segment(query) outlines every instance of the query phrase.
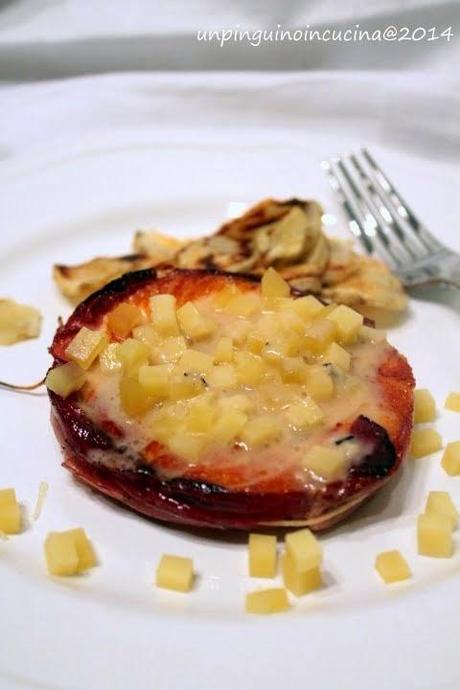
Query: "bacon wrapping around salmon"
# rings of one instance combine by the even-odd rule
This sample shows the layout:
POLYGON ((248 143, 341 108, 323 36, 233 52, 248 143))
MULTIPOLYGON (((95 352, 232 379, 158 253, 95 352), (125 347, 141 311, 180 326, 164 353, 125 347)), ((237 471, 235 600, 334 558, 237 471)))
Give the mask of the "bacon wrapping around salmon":
MULTIPOLYGON (((262 478, 243 486, 240 467, 227 464, 224 471, 207 463, 201 467, 198 460, 191 471, 168 479, 157 469, 174 462, 174 456, 162 444, 152 444, 147 455, 141 456, 124 443, 118 427, 109 420, 103 423, 92 418, 87 406, 84 412, 77 392, 64 399, 49 390, 52 423, 64 455, 64 465, 77 479, 110 498, 148 517, 167 522, 198 527, 249 530, 270 525, 307 525, 316 530, 328 528, 342 519, 385 484, 397 471, 405 457, 412 428, 414 378, 405 357, 389 346, 387 354, 375 374, 382 403, 378 423, 362 415, 335 425, 334 436, 345 440, 351 436, 362 444, 366 451, 359 463, 351 465, 342 479, 300 486, 287 465, 280 462, 280 472, 266 481, 262 478)), ((145 308, 152 294, 174 293, 178 304, 217 292, 231 281, 242 291, 258 289, 258 279, 250 276, 213 271, 187 270, 158 271, 148 269, 124 275, 90 296, 78 306, 66 324, 59 326, 50 350, 56 366, 66 361, 65 348, 83 325, 94 329, 100 326, 106 314, 124 300, 145 308)))

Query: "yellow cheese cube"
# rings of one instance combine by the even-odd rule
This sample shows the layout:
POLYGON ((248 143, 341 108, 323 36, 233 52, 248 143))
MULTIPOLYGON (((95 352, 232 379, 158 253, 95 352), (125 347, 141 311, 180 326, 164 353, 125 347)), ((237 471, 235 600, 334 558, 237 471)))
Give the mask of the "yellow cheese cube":
POLYGON ((309 370, 308 366, 301 357, 284 357, 279 361, 282 377, 284 382, 293 383, 305 383, 308 378, 309 370))
POLYGON ((58 576, 68 576, 76 574, 79 568, 79 561, 78 554, 74 537, 68 533, 51 532, 46 538, 44 548, 47 567, 50 574, 58 576))
POLYGON ((121 303, 113 310, 108 314, 107 321, 107 325, 110 331, 115 335, 122 338, 126 338, 131 333, 132 329, 142 324, 144 320, 143 312, 137 307, 128 303, 121 303))
POLYGON ((104 331, 96 330, 91 330, 84 326, 79 331, 67 347, 65 351, 68 358, 78 365, 83 369, 87 370, 95 360, 99 354, 105 347, 108 343, 106 335, 104 331))
POLYGON ((118 343, 109 343, 99 355, 99 365, 101 370, 105 373, 112 373, 120 370, 122 366, 120 361, 117 356, 118 347, 118 343))
POLYGON ((442 445, 442 441, 440 435, 436 430, 428 428, 429 429, 417 429, 413 431, 410 446, 410 456, 415 459, 429 455, 441 449, 442 445))
POLYGON ((435 402, 430 392, 426 389, 418 389, 414 391, 414 423, 425 423, 434 421, 436 414, 435 402))
POLYGON ((209 437, 204 434, 194 434, 187 432, 183 433, 177 432, 167 439, 167 445, 171 451, 180 457, 183 457, 190 460, 195 460, 202 454, 209 442, 209 437))
POLYGON ((279 420, 275 417, 268 415, 261 415, 248 421, 241 435, 242 440, 250 447, 255 447, 275 441, 281 436, 282 431, 279 420))
POLYGON ((243 412, 248 413, 253 412, 255 407, 254 403, 251 398, 244 394, 236 394, 224 398, 220 401, 220 405, 223 410, 230 409, 236 409, 243 412))
POLYGON ((290 425, 300 429, 305 429, 321 422, 324 418, 324 414, 320 407, 310 398, 307 397, 302 399, 300 403, 291 404, 287 407, 286 416, 290 425))
POLYGON ((7 502, 0 504, 0 532, 7 534, 18 534, 21 530, 21 512, 19 503, 7 502))
POLYGON ((196 397, 190 402, 186 419, 186 429, 193 433, 209 433, 212 429, 215 423, 216 411, 215 396, 209 392, 196 397))
POLYGON ((330 400, 334 394, 334 383, 326 368, 318 365, 311 365, 308 370, 306 385, 308 392, 318 402, 330 400))
POLYGON ((9 504, 9 505, 17 503, 15 488, 6 488, 0 490, 0 506, 9 504))
POLYGON ((304 339, 304 345, 309 351, 315 354, 319 354, 323 353, 336 337, 337 333, 337 325, 328 319, 317 319, 312 325, 307 328, 304 339))
POLYGON ((315 445, 307 451, 303 463, 305 468, 312 471, 317 475, 326 479, 331 479, 336 478, 342 474, 346 463, 346 459, 342 450, 338 447, 315 445))
POLYGON ((288 599, 286 590, 282 588, 271 588, 273 589, 258 590, 247 594, 246 597, 245 608, 247 613, 264 614, 268 614, 280 612, 288 610, 290 606, 288 599))
POLYGON ((281 560, 281 567, 284 586, 293 594, 298 597, 302 596, 321 587, 322 585, 322 578, 320 569, 317 566, 303 572, 299 572, 296 568, 295 562, 292 556, 288 553, 284 553, 281 560))
POLYGON ((150 349, 147 344, 141 342, 136 339, 129 338, 118 344, 116 355, 118 359, 121 363, 124 370, 129 373, 133 373, 135 371, 142 365, 146 364, 150 353, 150 349))
POLYGON ((281 276, 276 270, 270 267, 265 272, 261 281, 261 292, 264 297, 269 298, 288 297, 290 294, 290 286, 281 276))
POLYGON ((206 386, 206 382, 203 376, 198 373, 185 371, 179 367, 179 368, 174 369, 170 377, 169 396, 171 400, 180 400, 193 397, 203 392, 206 386))
POLYGON ((335 365, 344 371, 349 371, 351 362, 351 357, 350 353, 346 351, 343 347, 334 342, 329 345, 324 354, 324 361, 331 363, 335 365))
POLYGON ((445 408, 451 411, 460 412, 460 393, 455 392, 451 392, 447 397, 445 403, 445 408))
POLYGON ((132 336, 137 340, 143 343, 148 345, 153 348, 160 346, 163 341, 163 337, 157 330, 152 323, 148 324, 143 324, 132 329, 132 336))
POLYGON ((358 335, 361 340, 365 342, 383 342, 386 338, 386 332, 383 330, 363 325, 359 328, 358 335))
POLYGON ((128 416, 133 417, 141 416, 147 412, 153 406, 154 400, 137 379, 125 376, 121 378, 119 385, 119 393, 121 406, 128 416))
POLYGON ((305 331, 305 323, 303 319, 293 310, 287 310, 279 314, 279 318, 280 324, 284 333, 290 333, 292 330, 300 335, 303 335, 305 331))
POLYGON ((433 513, 431 512, 439 513, 448 517, 451 523, 452 530, 456 527, 458 515, 458 512, 448 492, 442 491, 430 491, 428 495, 425 510, 426 513, 433 513))
POLYGON ((77 552, 78 560, 78 567, 77 572, 83 572, 96 565, 97 565, 97 559, 92 545, 88 538, 84 529, 80 528, 75 528, 70 530, 65 531, 59 534, 66 535, 72 538, 77 552))
POLYGON ((231 337, 221 337, 217 343, 216 348, 214 354, 214 361, 217 363, 231 363, 233 360, 233 343, 231 337))
POLYGON ((192 588, 194 576, 193 569, 193 562, 191 558, 182 557, 171 555, 163 555, 160 560, 156 573, 156 585, 161 588, 167 589, 180 592, 189 592, 192 588))
POLYGON ((172 370, 172 364, 161 364, 152 366, 144 365, 139 368, 138 379, 141 386, 148 395, 152 397, 152 400, 157 400, 165 398, 169 396, 170 382, 170 378, 172 370))
POLYGON ((454 476, 460 474, 460 441, 448 443, 443 454, 441 464, 443 468, 449 475, 454 476))
POLYGON ((238 377, 235 369, 230 363, 222 363, 213 367, 207 376, 207 381, 211 387, 227 390, 237 387, 238 382, 238 377))
POLYGON ((200 312, 193 302, 187 302, 177 310, 177 315, 181 329, 188 338, 198 341, 209 337, 216 331, 216 324, 208 317, 200 313, 200 312))
POLYGON ((187 344, 185 338, 182 336, 172 336, 166 338, 158 345, 152 349, 152 355, 155 361, 161 363, 170 363, 177 362, 180 358, 187 350, 187 344))
POLYGON ((209 373, 214 367, 212 355, 193 349, 187 349, 182 355, 179 360, 179 365, 184 371, 195 372, 205 375, 209 373))
POLYGON ((260 383, 267 369, 267 367, 264 361, 260 356, 247 352, 241 352, 239 351, 234 354, 236 375, 239 383, 242 385, 254 387, 260 383))
POLYGON ((349 343, 354 342, 359 331, 363 324, 363 316, 346 305, 339 305, 328 314, 326 318, 336 324, 338 333, 339 340, 344 343, 349 343))
POLYGON ((440 557, 449 558, 453 553, 452 526, 451 520, 448 516, 433 512, 419 515, 417 523, 418 554, 433 557, 440 557))
POLYGON ((68 397, 72 393, 82 388, 85 382, 85 371, 73 362, 69 362, 63 365, 59 365, 48 371, 45 382, 47 388, 56 394, 64 398, 68 397))
POLYGON ((174 336, 179 334, 179 327, 176 314, 176 300, 174 295, 168 294, 159 294, 150 297, 151 319, 154 326, 163 336, 174 336))
POLYGON ((215 440, 221 443, 228 444, 240 435, 248 420, 247 414, 240 409, 227 407, 220 412, 216 421, 210 433, 215 440))
POLYGON ((249 575, 252 577, 273 578, 276 576, 277 564, 277 543, 276 536, 254 533, 249 535, 249 575))
POLYGON ((385 583, 391 583, 407 579, 411 577, 411 572, 405 559, 398 550, 391 550, 378 554, 375 563, 375 568, 385 583))
POLYGON ((255 292, 247 292, 243 293, 239 292, 228 301, 224 308, 225 311, 231 314, 238 316, 246 317, 250 316, 260 309, 261 303, 260 297, 258 293, 254 291, 255 292))
POLYGON ((307 527, 287 534, 285 538, 286 551, 292 559, 297 572, 304 573, 320 566, 322 559, 322 549, 320 544, 311 531, 307 527))
POLYGON ((296 312, 305 322, 309 322, 323 311, 324 305, 312 295, 307 295, 309 296, 300 297, 293 300, 293 308, 296 312))

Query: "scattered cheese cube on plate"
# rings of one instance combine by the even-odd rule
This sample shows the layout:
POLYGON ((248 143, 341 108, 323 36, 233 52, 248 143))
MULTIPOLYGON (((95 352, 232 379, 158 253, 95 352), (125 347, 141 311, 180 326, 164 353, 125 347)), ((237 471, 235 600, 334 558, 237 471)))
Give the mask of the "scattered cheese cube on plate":
POLYGON ((282 574, 284 585, 290 592, 296 596, 302 596, 321 587, 322 585, 322 578, 320 568, 317 566, 303 572, 297 570, 295 561, 290 554, 286 552, 282 555, 281 564, 282 574))
POLYGON ((194 576, 193 569, 193 562, 191 558, 182 557, 164 554, 161 558, 156 573, 156 585, 161 588, 182 592, 187 592, 191 590, 194 576))
POLYGON ((458 514, 457 510, 448 492, 442 491, 430 491, 428 495, 425 510, 426 513, 439 513, 446 516, 450 519, 452 525, 452 529, 456 528, 458 514))
POLYGON ((451 411, 460 412, 460 393, 456 392, 451 392, 447 397, 445 403, 445 408, 451 411))
POLYGON ((275 536, 254 533, 249 535, 249 573, 251 577, 257 577, 272 578, 276 576, 277 562, 277 541, 275 536))
POLYGON ((270 614, 284 611, 290 608, 290 606, 286 590, 283 588, 271 588, 273 589, 260 590, 248 593, 246 596, 246 612, 258 614, 270 614))
POLYGON ((453 476, 460 474, 460 440, 455 442, 448 443, 443 454, 441 464, 443 468, 448 474, 453 476))
POLYGON ((439 433, 433 429, 430 428, 426 429, 417 429, 413 431, 410 446, 410 456, 415 459, 429 455, 441 449, 442 445, 442 441, 439 433))
POLYGON ((418 551, 421 555, 433 557, 449 558, 453 555, 452 523, 450 517, 439 513, 431 512, 423 514, 418 516, 417 527, 418 551))
POLYGON ((304 528, 290 533, 286 535, 285 540, 286 550, 294 562, 296 570, 302 573, 313 569, 321 564, 322 558, 322 549, 320 544, 309 528, 304 528))
POLYGON ((434 399, 430 392, 426 389, 417 389, 414 393, 414 423, 425 423, 434 421, 436 414, 436 408, 434 399))
POLYGON ((411 572, 405 559, 398 550, 392 550, 383 552, 378 555, 375 562, 375 568, 385 583, 391 583, 407 579, 411 577, 411 572))

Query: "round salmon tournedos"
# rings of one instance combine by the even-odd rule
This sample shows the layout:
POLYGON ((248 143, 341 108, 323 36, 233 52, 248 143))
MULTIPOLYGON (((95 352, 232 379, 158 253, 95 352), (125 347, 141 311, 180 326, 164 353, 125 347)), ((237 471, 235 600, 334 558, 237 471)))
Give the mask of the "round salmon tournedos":
POLYGON ((248 276, 209 271, 151 269, 127 274, 87 298, 58 330, 50 350, 55 360, 47 376, 54 428, 63 450, 65 466, 81 481, 141 513, 160 520, 207 527, 248 529, 267 524, 305 524, 318 531, 338 522, 381 487, 395 473, 405 455, 411 433, 414 379, 408 363, 387 341, 384 333, 365 324, 362 315, 345 305, 323 304, 312 296, 295 296, 278 273, 269 268, 260 280, 248 276))

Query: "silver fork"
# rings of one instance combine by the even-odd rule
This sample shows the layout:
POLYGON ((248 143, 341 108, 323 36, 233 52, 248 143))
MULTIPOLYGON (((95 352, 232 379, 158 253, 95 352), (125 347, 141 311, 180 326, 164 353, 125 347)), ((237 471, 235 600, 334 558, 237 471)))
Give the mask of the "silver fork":
POLYGON ((439 286, 460 288, 460 256, 437 240, 421 221, 419 220, 371 155, 365 148, 360 152, 322 162, 321 166, 325 172, 332 187, 349 218, 349 229, 359 239, 367 253, 378 255, 401 280, 406 288, 439 286))

